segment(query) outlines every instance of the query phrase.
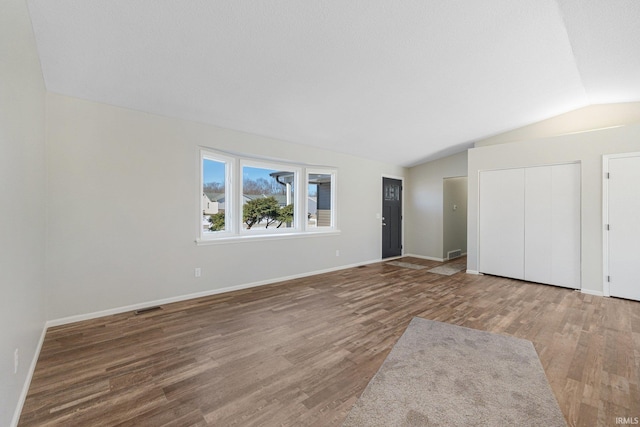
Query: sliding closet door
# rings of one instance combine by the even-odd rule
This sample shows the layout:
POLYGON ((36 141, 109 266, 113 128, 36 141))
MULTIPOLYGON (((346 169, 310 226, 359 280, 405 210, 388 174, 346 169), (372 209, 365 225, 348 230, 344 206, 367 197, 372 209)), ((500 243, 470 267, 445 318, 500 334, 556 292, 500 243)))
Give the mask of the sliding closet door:
POLYGON ((525 168, 525 280, 573 288, 580 288, 580 164, 559 165, 525 168))
POLYGON ((576 289, 581 288, 581 181, 580 164, 555 165, 551 167, 552 177, 551 199, 552 215, 551 230, 552 234, 551 245, 551 284, 576 289))
POLYGON ((524 169, 509 169, 508 170, 484 171, 480 172, 479 235, 479 272, 520 279, 524 279, 524 169))
POLYGON ((547 166, 540 167, 525 168, 525 185, 524 189, 525 195, 525 269, 524 280, 541 283, 551 283, 552 273, 552 253, 550 245, 553 238, 552 221, 553 210, 552 205, 552 176, 551 167, 547 166))

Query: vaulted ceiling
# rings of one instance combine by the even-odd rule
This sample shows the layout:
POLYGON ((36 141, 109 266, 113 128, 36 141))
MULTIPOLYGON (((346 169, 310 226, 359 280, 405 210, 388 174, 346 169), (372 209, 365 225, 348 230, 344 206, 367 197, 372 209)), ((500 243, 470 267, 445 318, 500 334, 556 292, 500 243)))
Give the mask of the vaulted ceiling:
POLYGON ((371 0, 28 0, 46 85, 49 91, 127 108, 196 121, 407 166, 463 150, 476 140, 591 104, 640 101, 640 0, 371 0))

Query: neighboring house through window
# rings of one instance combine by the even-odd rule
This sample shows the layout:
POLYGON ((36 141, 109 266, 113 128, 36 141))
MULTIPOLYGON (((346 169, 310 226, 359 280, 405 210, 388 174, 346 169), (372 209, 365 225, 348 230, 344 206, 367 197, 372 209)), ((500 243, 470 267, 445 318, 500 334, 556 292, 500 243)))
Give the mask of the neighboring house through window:
POLYGON ((220 153, 212 150, 202 149, 200 155, 201 224, 199 241, 264 235, 273 236, 337 231, 336 222, 336 170, 331 168, 282 163, 220 153))

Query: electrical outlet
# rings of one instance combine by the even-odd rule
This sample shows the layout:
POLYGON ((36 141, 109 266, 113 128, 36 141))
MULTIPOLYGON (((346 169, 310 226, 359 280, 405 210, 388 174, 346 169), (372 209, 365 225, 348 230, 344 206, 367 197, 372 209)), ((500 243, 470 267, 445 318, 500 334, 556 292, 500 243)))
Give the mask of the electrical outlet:
POLYGON ((338 250, 336 250, 336 257, 339 257, 340 255, 340 251, 338 250))
POLYGON ((19 365, 19 349, 16 348, 14 352, 14 374, 17 374, 19 365))
POLYGON ((194 275, 195 273, 195 277, 201 277, 201 268, 195 268, 194 275))

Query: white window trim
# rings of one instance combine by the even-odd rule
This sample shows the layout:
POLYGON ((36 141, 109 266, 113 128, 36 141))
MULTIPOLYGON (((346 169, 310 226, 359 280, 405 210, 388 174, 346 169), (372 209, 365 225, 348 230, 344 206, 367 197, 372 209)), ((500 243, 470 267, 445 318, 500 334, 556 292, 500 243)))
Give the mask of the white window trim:
POLYGON ((308 184, 308 176, 311 174, 320 174, 331 175, 331 227, 316 227, 312 228, 308 227, 307 221, 304 221, 304 228, 307 233, 318 233, 334 231, 338 229, 337 224, 337 170, 329 168, 305 168, 304 173, 305 196, 304 211, 304 218, 306 218, 308 214, 308 205, 307 200, 309 199, 308 184))
POLYGON ((276 228, 264 229, 245 229, 241 220, 239 220, 239 235, 274 235, 279 234, 294 233, 302 231, 300 224, 300 207, 298 202, 300 198, 298 194, 299 192, 302 172, 302 168, 295 165, 242 158, 240 159, 239 176, 238 213, 237 218, 241 218, 243 209, 242 196, 244 193, 243 182, 244 180, 242 174, 245 167, 260 168, 264 169, 289 171, 295 173, 294 188, 295 192, 293 201, 294 207, 294 220, 293 227, 281 229, 276 228))
POLYGON ((198 225, 199 223, 199 239, 204 240, 212 238, 221 238, 233 236, 237 233, 236 215, 235 186, 234 178, 237 160, 232 157, 207 150, 201 149, 199 159, 199 183, 199 200, 202 205, 202 190, 204 185, 203 178, 203 164, 205 159, 225 163, 225 230, 214 232, 204 238, 204 232, 202 228, 202 214, 204 207, 200 205, 198 225))
POLYGON ((201 147, 198 159, 199 164, 198 191, 198 226, 197 237, 195 241, 196 245, 206 245, 241 242, 270 240, 339 235, 337 208, 337 169, 323 166, 307 166, 299 164, 260 159, 234 154, 225 154, 213 149, 201 147), (244 166, 292 171, 296 174, 294 186, 294 227, 281 229, 272 228, 263 230, 259 229, 245 230, 242 225, 242 172, 244 166), (225 202, 225 231, 221 231, 205 234, 202 225, 202 215, 203 163, 204 159, 226 163, 225 202), (311 228, 307 226, 308 200, 308 174, 324 174, 331 175, 332 182, 331 197, 331 227, 323 227, 311 228))

